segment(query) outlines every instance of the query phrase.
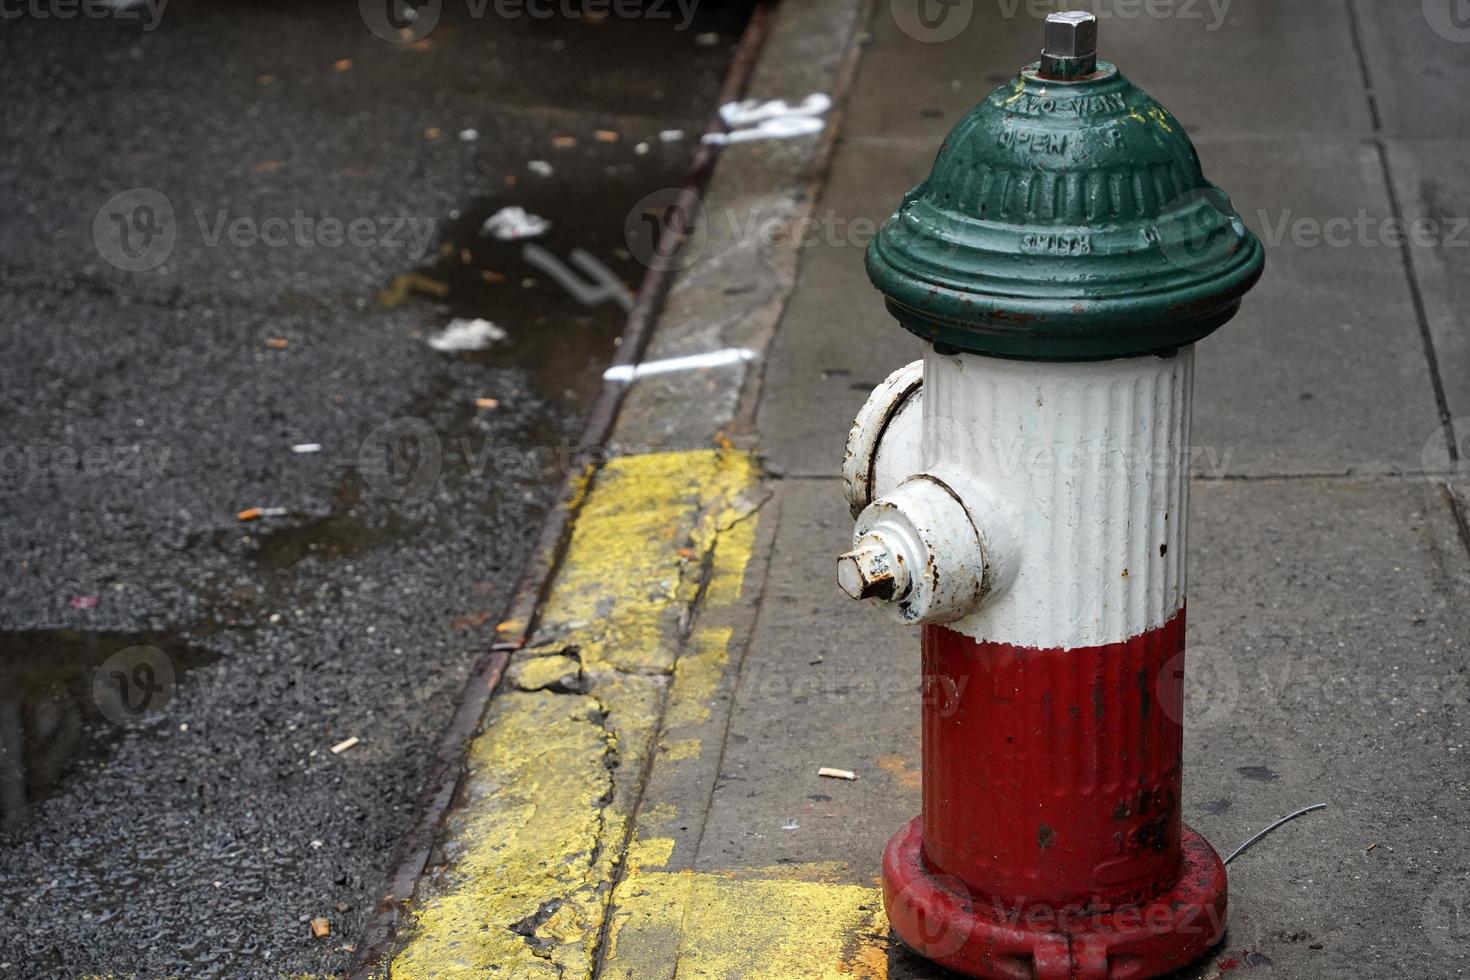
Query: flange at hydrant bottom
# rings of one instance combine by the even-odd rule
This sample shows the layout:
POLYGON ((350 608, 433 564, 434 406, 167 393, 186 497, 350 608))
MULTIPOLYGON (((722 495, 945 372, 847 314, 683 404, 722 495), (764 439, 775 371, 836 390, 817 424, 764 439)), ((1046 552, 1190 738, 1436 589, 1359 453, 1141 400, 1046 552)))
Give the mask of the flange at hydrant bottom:
POLYGON ((837 570, 842 589, 923 630, 922 814, 892 837, 883 859, 885 905, 895 934, 920 955, 973 976, 1001 978, 1138 978, 1162 975, 1204 954, 1224 936, 1228 888, 1221 859, 1181 818, 1188 451, 1195 343, 1231 319, 1263 270, 1263 252, 1223 194, 1204 178, 1193 146, 1171 115, 1096 55, 1096 20, 1086 13, 1050 17, 1044 57, 978 106, 952 130, 928 179, 908 195, 868 251, 868 270, 898 322, 927 341, 924 359, 899 370, 873 393, 850 434, 843 478, 857 527, 837 570))

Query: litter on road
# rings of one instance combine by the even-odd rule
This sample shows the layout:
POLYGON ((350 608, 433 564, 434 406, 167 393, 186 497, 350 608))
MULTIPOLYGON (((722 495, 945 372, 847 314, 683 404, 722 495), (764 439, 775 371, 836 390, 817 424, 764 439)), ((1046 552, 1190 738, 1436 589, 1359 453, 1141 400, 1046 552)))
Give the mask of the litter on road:
POLYGON ((727 103, 720 108, 720 116, 731 131, 726 133, 706 133, 702 138, 703 143, 721 145, 745 142, 762 139, 782 139, 814 134, 822 130, 826 122, 821 118, 832 106, 831 98, 824 93, 817 92, 807 96, 800 104, 793 106, 780 99, 764 101, 754 100, 727 103))
POLYGON ((729 348, 714 352, 652 361, 634 365, 616 365, 605 370, 603 376, 606 381, 632 381, 641 377, 687 370, 710 368, 750 361, 757 356, 754 351, 744 348, 729 348))
POLYGON ((320 443, 303 443, 291 445, 291 451, 296 454, 310 454, 319 453, 323 447, 320 443))
POLYGON ((486 349, 496 342, 505 339, 507 335, 504 330, 488 320, 455 318, 441 332, 429 338, 428 343, 433 349, 446 352, 473 351, 486 349))
POLYGON ((478 139, 479 134, 477 130, 472 128, 468 128, 459 132, 458 136, 461 141, 468 142, 472 142, 478 139))
POLYGON ((520 206, 508 206, 500 209, 485 220, 480 231, 481 235, 491 236, 502 241, 510 241, 540 236, 551 228, 551 222, 547 219, 530 213, 520 206))
POLYGON ((284 338, 270 337, 265 340, 265 346, 271 349, 281 350, 289 347, 289 340, 284 338))
POLYGON ((478 408, 488 410, 496 409, 499 405, 498 399, 487 397, 475 398, 475 403, 478 408))
POLYGON ((310 920, 310 926, 312 933, 315 938, 324 938, 330 935, 330 925, 329 920, 325 917, 316 917, 310 920))
POLYGON ((847 770, 825 767, 821 767, 816 774, 821 777, 851 781, 855 781, 859 778, 854 772, 847 770))
POLYGON ((360 738, 356 736, 352 736, 339 742, 331 747, 330 752, 333 754, 340 754, 356 746, 360 742, 360 738))
POLYGON ((286 516, 289 512, 287 508, 281 507, 251 507, 237 513, 237 519, 242 522, 248 522, 263 518, 280 517, 286 516))
POLYGON ((548 162, 543 160, 529 160, 526 165, 528 170, 537 175, 543 177, 551 177, 555 168, 548 162))

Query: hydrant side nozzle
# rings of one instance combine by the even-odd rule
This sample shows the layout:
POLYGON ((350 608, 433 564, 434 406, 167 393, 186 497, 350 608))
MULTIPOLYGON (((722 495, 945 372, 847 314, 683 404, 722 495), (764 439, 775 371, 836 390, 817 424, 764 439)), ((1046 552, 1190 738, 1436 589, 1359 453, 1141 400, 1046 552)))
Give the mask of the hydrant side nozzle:
POLYGON ((854 599, 874 599, 894 619, 908 626, 953 623, 978 609, 991 590, 990 560, 974 516, 951 482, 929 472, 912 477, 890 493, 872 503, 859 516, 854 533, 854 548, 838 562, 839 585, 854 599))

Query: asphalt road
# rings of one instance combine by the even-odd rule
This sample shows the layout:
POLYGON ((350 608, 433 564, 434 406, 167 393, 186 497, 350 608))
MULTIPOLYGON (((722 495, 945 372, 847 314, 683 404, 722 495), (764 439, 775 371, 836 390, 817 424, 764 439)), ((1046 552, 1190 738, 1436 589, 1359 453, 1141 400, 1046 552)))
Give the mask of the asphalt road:
POLYGON ((546 19, 445 2, 428 33, 422 19, 392 43, 374 36, 357 4, 175 2, 62 20, 60 3, 30 4, 0 21, 0 78, 6 94, 0 160, 0 968, 3 977, 114 974, 248 977, 342 970, 408 822, 427 758, 529 548, 621 326, 624 309, 606 288, 577 298, 511 242, 480 235, 485 217, 514 204, 553 222, 534 242, 564 263, 580 248, 621 281, 635 285, 643 269, 625 249, 624 220, 641 196, 681 181, 694 146, 659 132, 702 129, 745 15, 745 4, 646 8, 644 16, 591 19, 562 4, 546 19), (428 343, 454 318, 488 318, 506 334, 484 351, 449 353, 428 343), (239 521, 248 508, 282 508, 282 515, 239 521), (315 917, 328 919, 330 935, 312 936, 315 917))

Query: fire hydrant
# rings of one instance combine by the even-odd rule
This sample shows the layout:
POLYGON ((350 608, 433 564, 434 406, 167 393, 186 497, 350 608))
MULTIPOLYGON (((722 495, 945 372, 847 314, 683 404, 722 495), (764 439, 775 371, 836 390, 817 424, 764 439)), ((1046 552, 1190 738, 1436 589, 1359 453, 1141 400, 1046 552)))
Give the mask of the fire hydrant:
POLYGON ((1204 178, 1196 151, 1176 119, 1097 54, 1097 21, 1090 13, 1068 12, 1048 17, 1044 55, 976 107, 950 132, 927 179, 907 195, 867 252, 868 272, 894 318, 926 342, 923 360, 898 370, 872 394, 849 435, 843 478, 856 524, 852 549, 837 562, 841 588, 922 629, 922 814, 892 837, 883 857, 884 902, 896 936, 920 955, 972 976, 1000 978, 1143 978, 1181 968, 1223 937, 1227 907, 1226 871, 1214 848, 1180 820, 1189 438, 1195 344, 1231 319, 1263 270, 1263 249, 1222 192, 1204 178))

